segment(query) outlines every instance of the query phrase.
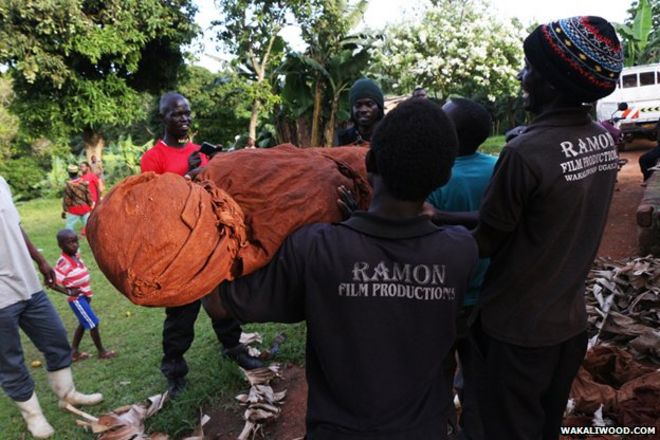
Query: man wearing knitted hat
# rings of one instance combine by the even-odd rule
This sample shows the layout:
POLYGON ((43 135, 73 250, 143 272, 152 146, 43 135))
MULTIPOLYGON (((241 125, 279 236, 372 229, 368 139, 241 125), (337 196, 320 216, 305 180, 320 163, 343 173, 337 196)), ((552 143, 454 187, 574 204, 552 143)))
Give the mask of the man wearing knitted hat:
POLYGON ((587 344, 584 281, 595 256, 605 224, 616 175, 618 159, 613 138, 603 127, 592 121, 586 105, 612 93, 619 77, 623 60, 621 46, 612 26, 600 17, 573 17, 538 26, 524 41, 525 66, 519 74, 526 109, 537 115, 536 119, 503 148, 481 207, 475 233, 482 257, 491 256, 491 264, 485 277, 473 331, 476 344, 483 357, 478 393, 486 438, 514 440, 557 439, 571 384, 583 359, 587 344))
POLYGON ((376 125, 384 116, 384 99, 383 94, 379 86, 373 81, 367 78, 363 78, 356 81, 351 88, 349 94, 349 98, 351 109, 351 119, 353 126, 339 132, 335 144, 336 146, 353 145, 358 145, 370 142, 372 134, 376 125))

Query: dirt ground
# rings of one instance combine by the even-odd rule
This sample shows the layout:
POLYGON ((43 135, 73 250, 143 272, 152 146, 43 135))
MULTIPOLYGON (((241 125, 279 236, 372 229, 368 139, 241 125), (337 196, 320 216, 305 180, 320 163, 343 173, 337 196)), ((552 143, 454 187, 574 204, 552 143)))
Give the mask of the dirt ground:
POLYGON ((638 162, 640 155, 647 151, 646 149, 632 149, 634 150, 621 152, 620 157, 629 161, 619 172, 606 226, 599 250, 598 256, 620 259, 638 255, 637 240, 636 210, 642 197, 644 189, 641 185, 642 177, 638 162))
MULTIPOLYGON (((635 149, 621 153, 621 158, 629 159, 618 175, 618 179, 603 238, 597 256, 618 259, 637 256, 637 239, 636 210, 642 196, 644 188, 640 186, 642 178, 638 163, 639 156, 647 149, 635 149)), ((276 423, 265 427, 263 439, 270 440, 288 440, 301 439, 305 433, 305 418, 307 387, 303 368, 290 364, 284 369, 283 378, 274 383, 275 390, 287 389, 287 397, 280 417, 276 423)), ((205 430, 206 438, 218 440, 235 440, 243 428, 242 411, 237 403, 226 408, 217 408, 206 412, 212 418, 205 430)))
MULTIPOLYGON (((304 368, 293 365, 286 365, 283 369, 282 378, 273 382, 273 388, 276 393, 286 388, 287 392, 286 400, 282 408, 282 412, 276 423, 265 426, 262 438, 257 435, 257 439, 272 440, 287 440, 302 439, 305 434, 305 418, 307 395, 307 386, 304 368)), ((216 408, 206 412, 210 417, 210 421, 205 427, 205 438, 217 440, 236 440, 243 428, 244 422, 242 417, 243 411, 236 402, 228 408, 216 408)))

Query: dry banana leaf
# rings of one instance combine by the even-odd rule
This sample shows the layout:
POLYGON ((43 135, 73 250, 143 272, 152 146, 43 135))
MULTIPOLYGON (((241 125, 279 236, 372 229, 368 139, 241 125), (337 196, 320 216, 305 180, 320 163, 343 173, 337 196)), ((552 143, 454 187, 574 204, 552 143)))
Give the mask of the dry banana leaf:
POLYGON ((280 415, 281 411, 278 405, 283 403, 286 396, 286 390, 279 392, 274 392, 269 383, 275 378, 279 376, 280 364, 273 364, 267 367, 251 370, 242 370, 246 378, 249 382, 251 386, 248 393, 238 395, 236 398, 242 405, 247 405, 244 415, 245 423, 244 427, 238 438, 240 440, 254 439, 258 433, 262 431, 264 425, 275 420, 280 415))
POLYGON ((616 262, 603 259, 596 259, 586 281, 585 298, 588 316, 589 348, 593 347, 602 341, 619 344, 626 347, 632 340, 636 340, 635 344, 629 347, 638 358, 660 363, 660 357, 651 345, 655 336, 654 331, 660 328, 660 259, 648 257, 616 262))
POLYGON ((169 438, 167 435, 158 433, 149 435, 145 433, 145 428, 144 424, 145 420, 161 409, 164 404, 168 399, 168 392, 163 393, 163 394, 152 396, 142 403, 124 406, 118 408, 97 418, 75 408, 68 404, 66 409, 83 418, 85 420, 77 420, 76 423, 80 426, 90 429, 94 434, 98 434, 97 440, 165 440, 169 438))
POLYGON ((258 332, 248 333, 242 332, 244 333, 241 333, 239 342, 242 344, 247 345, 255 343, 260 344, 263 342, 262 337, 258 332))
POLYGON ((249 370, 241 369, 245 377, 251 385, 257 385, 269 383, 273 379, 279 376, 280 364, 271 364, 270 366, 249 370))
POLYGON ((660 330, 650 330, 640 335, 636 338, 629 342, 629 346, 638 354, 638 357, 646 357, 660 359, 660 330))

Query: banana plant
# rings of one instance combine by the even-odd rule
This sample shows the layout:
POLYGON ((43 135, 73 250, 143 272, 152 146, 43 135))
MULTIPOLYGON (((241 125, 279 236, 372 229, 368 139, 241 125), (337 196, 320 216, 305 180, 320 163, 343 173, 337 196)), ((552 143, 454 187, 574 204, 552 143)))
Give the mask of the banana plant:
POLYGON ((369 38, 363 35, 353 35, 352 31, 361 20, 368 4, 367 0, 361 0, 353 2, 345 0, 313 0, 309 3, 310 9, 300 9, 296 17, 301 27, 303 39, 308 46, 304 53, 290 53, 284 68, 286 77, 284 89, 284 101, 295 118, 311 114, 310 145, 317 146, 322 145, 331 146, 334 135, 334 126, 341 108, 341 102, 351 84, 362 75, 367 66, 370 44, 369 38))
POLYGON ((335 132, 335 127, 339 116, 347 117, 348 111, 341 105, 346 101, 348 91, 353 82, 361 77, 368 66, 370 55, 371 39, 365 35, 346 37, 340 41, 338 50, 326 57, 323 64, 306 53, 290 53, 283 69, 286 73, 285 84, 282 93, 283 99, 295 119, 312 113, 311 117, 312 121, 310 142, 312 146, 332 146, 335 132))
POLYGON ((649 40, 653 31, 652 22, 652 9, 648 0, 640 0, 635 11, 635 15, 633 20, 632 25, 624 24, 616 24, 616 30, 624 38, 624 63, 627 67, 652 61, 647 59, 649 53, 658 53, 657 47, 654 51, 648 51, 659 43, 658 38, 653 39, 650 47, 649 40))

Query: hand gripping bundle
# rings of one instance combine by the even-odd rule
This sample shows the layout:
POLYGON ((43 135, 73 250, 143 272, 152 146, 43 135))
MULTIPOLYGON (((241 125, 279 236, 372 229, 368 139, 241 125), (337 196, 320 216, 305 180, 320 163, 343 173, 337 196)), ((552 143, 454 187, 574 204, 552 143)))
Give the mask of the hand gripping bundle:
POLYGON ((329 149, 317 148, 298 149, 290 144, 268 149, 250 149, 216 155, 194 183, 170 172, 159 176, 151 173, 130 177, 116 186, 92 213, 87 228, 89 243, 99 267, 114 286, 135 304, 172 307, 192 302, 206 295, 220 283, 254 271, 267 264, 287 236, 305 224, 341 221, 341 214, 336 202, 338 186, 343 185, 352 190, 361 208, 368 206, 370 192, 364 167, 365 148, 350 147, 329 149))

